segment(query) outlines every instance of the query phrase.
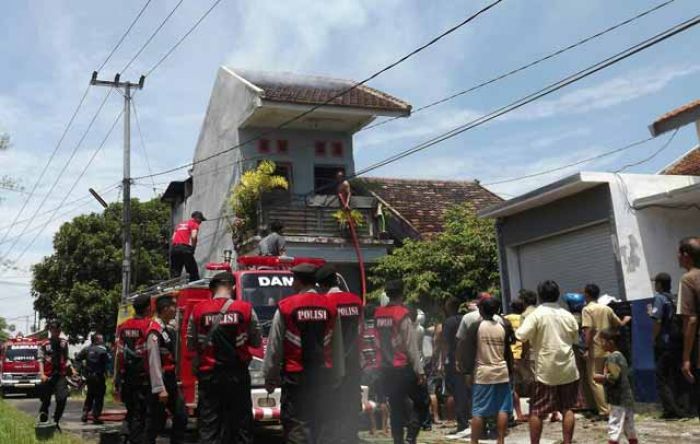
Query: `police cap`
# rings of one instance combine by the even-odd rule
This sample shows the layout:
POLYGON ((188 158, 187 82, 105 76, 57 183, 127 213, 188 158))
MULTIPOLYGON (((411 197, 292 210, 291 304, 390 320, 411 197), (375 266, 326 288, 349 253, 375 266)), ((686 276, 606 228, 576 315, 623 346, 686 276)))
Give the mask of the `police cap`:
POLYGON ((232 273, 225 271, 215 274, 210 281, 209 286, 210 290, 215 290, 218 286, 223 285, 229 284, 229 285, 233 286, 235 282, 235 279, 232 273))
POLYGON ((315 278, 318 283, 327 283, 333 285, 337 284, 337 272, 335 267, 331 264, 325 264, 319 268, 316 273, 315 278))
POLYGON ((140 294, 133 300, 132 304, 135 309, 145 308, 146 307, 150 305, 150 296, 146 294, 140 294))
POLYGON ((318 267, 308 263, 301 263, 301 264, 294 266, 291 270, 295 277, 307 282, 316 282, 316 274, 318 267))

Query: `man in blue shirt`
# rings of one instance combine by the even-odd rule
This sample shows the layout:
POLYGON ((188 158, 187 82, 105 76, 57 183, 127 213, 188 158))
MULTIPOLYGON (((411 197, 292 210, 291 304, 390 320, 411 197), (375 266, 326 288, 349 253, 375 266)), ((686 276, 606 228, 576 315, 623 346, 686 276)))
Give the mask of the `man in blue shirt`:
POLYGON ((679 392, 677 385, 679 379, 677 374, 681 362, 682 338, 678 338, 675 332, 674 323, 675 306, 671 292, 671 276, 666 273, 659 273, 654 277, 655 293, 649 314, 653 322, 653 332, 657 390, 663 409, 662 418, 669 419, 684 417, 684 413, 677 401, 679 392))

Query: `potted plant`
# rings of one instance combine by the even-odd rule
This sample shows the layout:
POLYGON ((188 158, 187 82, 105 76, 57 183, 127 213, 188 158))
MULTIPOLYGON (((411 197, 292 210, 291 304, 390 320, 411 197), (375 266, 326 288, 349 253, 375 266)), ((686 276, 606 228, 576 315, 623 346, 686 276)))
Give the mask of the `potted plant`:
POLYGON ((350 228, 349 224, 351 220, 356 229, 364 226, 366 222, 363 214, 359 211, 354 209, 350 210, 339 209, 332 214, 333 218, 335 219, 338 224, 340 230, 344 235, 348 236, 350 233, 350 228))

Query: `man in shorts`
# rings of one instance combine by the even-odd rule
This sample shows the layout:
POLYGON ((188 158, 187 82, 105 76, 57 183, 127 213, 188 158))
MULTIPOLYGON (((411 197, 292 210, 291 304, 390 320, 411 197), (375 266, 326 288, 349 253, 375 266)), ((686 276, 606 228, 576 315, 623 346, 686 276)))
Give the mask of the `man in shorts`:
POLYGON ((541 303, 530 315, 525 318, 521 326, 515 333, 517 340, 528 341, 535 358, 535 378, 534 391, 530 403, 530 415, 529 422, 531 443, 538 444, 541 436, 543 419, 552 413, 558 411, 563 413, 563 444, 570 444, 573 439, 575 420, 573 409, 579 406, 579 382, 580 376, 576 364, 573 346, 579 339, 577 322, 573 315, 558 304, 560 293, 559 287, 555 281, 544 281, 538 287, 538 292, 541 303))

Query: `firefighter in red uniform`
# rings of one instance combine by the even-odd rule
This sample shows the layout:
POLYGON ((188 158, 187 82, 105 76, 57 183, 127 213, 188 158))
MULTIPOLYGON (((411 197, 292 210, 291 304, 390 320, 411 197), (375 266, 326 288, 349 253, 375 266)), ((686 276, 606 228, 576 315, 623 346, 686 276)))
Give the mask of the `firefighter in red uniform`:
POLYGON ((151 392, 148 404, 148 414, 146 426, 148 443, 154 444, 165 422, 165 410, 167 409, 172 419, 171 444, 178 444, 183 443, 187 424, 187 413, 183 398, 178 387, 176 373, 176 340, 177 332, 169 326, 170 321, 175 319, 177 311, 175 299, 169 295, 159 296, 156 302, 156 316, 149 325, 146 345, 148 357, 147 366, 149 373, 151 392))
POLYGON ((66 376, 69 367, 68 358, 68 343, 66 339, 61 337, 61 327, 58 321, 54 320, 49 322, 48 327, 50 335, 49 339, 40 347, 38 355, 40 370, 40 376, 42 383, 40 389, 41 398, 40 415, 39 422, 47 422, 52 394, 55 395, 56 405, 54 413, 54 421, 57 429, 60 431, 59 423, 64 411, 69 393, 66 376))
POLYGON ((332 404, 328 407, 335 407, 333 418, 336 424, 333 428, 335 436, 334 442, 342 444, 358 443, 358 421, 362 406, 361 387, 361 366, 360 361, 363 318, 363 303, 359 295, 342 291, 339 287, 337 272, 334 266, 327 264, 319 269, 316 275, 318 284, 321 290, 336 306, 340 321, 343 341, 344 360, 345 373, 339 388, 331 394, 332 404))
POLYGON ((170 262, 171 270, 171 277, 174 278, 181 276, 183 265, 189 277, 190 282, 199 280, 199 270, 194 255, 197 244, 199 229, 202 222, 207 220, 200 211, 196 211, 191 214, 191 218, 176 225, 171 240, 170 262))
POLYGON ((264 370, 267 392, 272 393, 278 385, 282 387, 281 415, 285 444, 327 444, 332 442, 331 416, 323 410, 329 408, 325 401, 331 389, 339 383, 343 375, 344 365, 341 334, 335 306, 326 296, 318 294, 314 288, 317 268, 309 264, 301 264, 292 268, 294 279, 293 287, 296 294, 282 300, 273 319, 265 355, 264 370))
POLYGON ((146 442, 146 427, 145 423, 146 415, 146 408, 150 394, 149 380, 145 365, 146 361, 146 338, 151 319, 150 314, 150 295, 138 295, 132 304, 135 314, 117 327, 116 342, 116 349, 118 366, 115 378, 115 385, 126 408, 127 412, 125 419, 125 433, 128 437, 128 442, 136 444, 142 444, 146 442))
POLYGON ((382 383, 389 399, 391 428, 394 444, 415 443, 420 430, 421 419, 425 417, 425 411, 428 407, 421 395, 420 386, 426 383, 423 365, 418 348, 416 331, 410 318, 409 309, 403 305, 403 283, 399 280, 386 282, 385 291, 390 301, 387 306, 378 308, 375 312, 376 333, 380 348, 380 359, 382 383), (409 398, 412 403, 411 412, 408 411, 409 398), (404 442, 404 428, 408 430, 404 442))
POLYGON ((188 350, 196 353, 195 370, 198 380, 198 396, 199 432, 200 444, 218 443, 225 444, 248 444, 253 442, 252 428, 253 424, 249 364, 252 358, 248 347, 259 347, 261 343, 261 336, 255 311, 249 302, 233 299, 234 277, 230 272, 220 272, 213 277, 209 285, 213 298, 197 304, 194 308, 188 324, 187 341, 188 350))

